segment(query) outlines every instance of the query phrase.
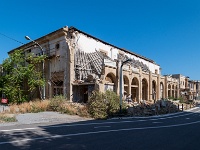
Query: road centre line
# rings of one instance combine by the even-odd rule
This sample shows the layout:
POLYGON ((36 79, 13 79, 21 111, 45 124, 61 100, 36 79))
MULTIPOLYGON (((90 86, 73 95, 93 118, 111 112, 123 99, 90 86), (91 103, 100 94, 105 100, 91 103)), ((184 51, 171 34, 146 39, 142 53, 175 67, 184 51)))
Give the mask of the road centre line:
POLYGON ((167 128, 176 127, 190 125, 200 123, 200 121, 195 121, 197 122, 193 122, 181 124, 174 125, 164 126, 159 126, 138 128, 125 128, 121 129, 109 130, 96 131, 90 132, 84 132, 71 134, 59 135, 48 136, 44 137, 34 138, 29 138, 21 140, 10 141, 6 142, 0 142, 0 145, 6 144, 10 144, 24 142, 39 140, 50 139, 61 138, 68 137, 77 136, 84 135, 97 134, 102 133, 117 132, 124 131, 141 130, 150 129, 167 128))
POLYGON ((162 122, 151 122, 154 123, 164 123, 162 122))
POLYGON ((108 128, 112 126, 96 126, 98 127, 93 127, 96 128, 108 128))
MULTIPOLYGON (((16 129, 4 130, 0 130, 0 132, 11 132, 16 130, 17 131, 33 130, 36 130, 41 128, 45 129, 52 128, 67 127, 80 126, 97 125, 112 124, 128 123, 140 122, 149 121, 154 121, 168 119, 180 117, 185 116, 192 115, 190 112, 189 114, 185 114, 181 115, 173 116, 161 118, 141 120, 130 120, 115 122, 107 122, 95 123, 91 123, 83 124, 85 123, 80 124, 82 123, 78 124, 73 124, 59 125, 55 125, 46 127, 28 128, 16 129)), ((199 110, 194 113, 200 112, 200 110, 199 110)))

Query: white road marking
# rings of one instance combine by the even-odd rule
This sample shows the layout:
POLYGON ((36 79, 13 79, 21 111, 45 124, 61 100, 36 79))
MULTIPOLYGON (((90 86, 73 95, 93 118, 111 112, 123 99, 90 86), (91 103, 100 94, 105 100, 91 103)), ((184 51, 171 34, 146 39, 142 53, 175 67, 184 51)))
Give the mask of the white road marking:
POLYGON ((163 123, 161 122, 151 122, 154 123, 163 123))
POLYGON ((189 119, 191 118, 187 118, 185 119, 189 119))
MULTIPOLYGON (((78 126, 83 126, 94 125, 98 125, 113 124, 119 124, 126 123, 141 122, 146 121, 150 121, 154 120, 152 121, 167 119, 175 118, 185 116, 192 115, 192 113, 188 113, 188 114, 179 115, 175 116, 165 117, 153 119, 148 119, 148 118, 145 120, 130 120, 115 122, 109 122, 93 123, 86 123, 74 124, 58 125, 54 125, 46 127, 40 127, 44 129, 53 128, 65 127, 78 126)), ((21 131, 26 130, 35 130, 40 128, 24 128, 22 129, 16 129, 4 130, 0 130, 0 132, 9 132, 17 130, 21 131)), ((195 113, 200 112, 200 110, 197 111, 193 113, 195 113)))
POLYGON ((98 127, 93 127, 96 128, 108 128, 112 126, 96 126, 98 127))
POLYGON ((152 129, 165 128, 176 127, 189 125, 193 124, 200 123, 200 121, 195 121, 197 122, 192 122, 188 123, 180 124, 165 126, 157 126, 149 127, 133 128, 128 128, 122 129, 110 130, 100 131, 88 132, 76 133, 72 134, 58 135, 49 136, 36 138, 29 138, 21 140, 10 141, 6 142, 0 142, 0 145, 7 144, 11 144, 30 141, 40 140, 58 138, 70 137, 75 136, 86 135, 95 134, 104 133, 115 132, 126 131, 139 130, 152 129))
POLYGON ((35 130, 39 128, 23 128, 21 129, 16 129, 4 130, 0 130, 0 132, 5 132, 18 131, 31 130, 35 130))

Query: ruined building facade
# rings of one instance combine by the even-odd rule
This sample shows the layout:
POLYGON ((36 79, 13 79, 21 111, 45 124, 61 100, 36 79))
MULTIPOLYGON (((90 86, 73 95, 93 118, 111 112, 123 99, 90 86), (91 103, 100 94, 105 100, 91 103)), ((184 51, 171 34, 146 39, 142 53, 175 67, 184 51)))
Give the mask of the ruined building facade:
MULTIPOLYGON (((181 88, 179 83, 179 79, 172 76, 161 76, 161 67, 152 60, 124 49, 118 47, 101 40, 82 31, 73 27, 64 27, 55 31, 35 40, 38 43, 42 46, 44 53, 47 57, 44 63, 44 76, 46 81, 45 90, 46 98, 50 98, 56 95, 64 95, 68 100, 76 102, 86 102, 93 90, 97 90, 103 92, 107 90, 111 90, 119 94, 120 89, 120 85, 119 81, 120 77, 120 68, 122 63, 128 59, 130 61, 123 65, 123 85, 122 90, 125 95, 131 94, 131 98, 136 101, 147 100, 151 101, 170 97, 179 98, 181 88)), ((37 56, 42 54, 41 48, 36 46, 32 41, 16 49, 24 49, 25 54, 32 53, 37 56)), ((15 49, 14 49, 8 53, 12 53, 15 49)), ((36 93, 34 97, 38 96, 36 93)))

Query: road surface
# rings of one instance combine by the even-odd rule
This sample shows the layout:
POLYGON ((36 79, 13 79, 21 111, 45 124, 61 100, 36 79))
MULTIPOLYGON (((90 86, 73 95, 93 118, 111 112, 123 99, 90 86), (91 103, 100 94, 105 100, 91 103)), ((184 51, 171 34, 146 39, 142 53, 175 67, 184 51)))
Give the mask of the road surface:
POLYGON ((29 124, 10 126, 4 126, 0 127, 0 150, 18 150, 31 149, 35 150, 39 149, 50 150, 62 149, 73 150, 146 150, 200 150, 200 108, 197 107, 191 110, 179 113, 161 116, 150 117, 124 118, 118 118, 107 120, 94 120, 71 123, 57 123, 29 124))

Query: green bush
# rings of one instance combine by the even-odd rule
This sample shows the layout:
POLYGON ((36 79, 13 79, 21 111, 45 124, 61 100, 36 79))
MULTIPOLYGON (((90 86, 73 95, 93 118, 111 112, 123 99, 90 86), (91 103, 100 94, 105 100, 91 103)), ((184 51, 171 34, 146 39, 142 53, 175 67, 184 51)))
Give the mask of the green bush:
POLYGON ((68 102, 64 102, 62 103, 57 107, 57 111, 61 113, 63 113, 71 115, 77 115, 77 111, 75 107, 69 103, 68 102))
POLYGON ((120 99, 118 95, 114 92, 110 91, 106 91, 105 95, 106 97, 107 102, 108 100, 107 107, 108 105, 107 112, 108 116, 112 116, 118 112, 119 108, 119 103, 120 99))
POLYGON ((84 107, 79 107, 77 113, 77 115, 81 117, 85 117, 90 118, 90 114, 89 114, 86 106, 82 106, 84 107))
MULTIPOLYGON (((104 119, 108 117, 115 116, 113 115, 118 114, 119 108, 119 97, 116 93, 111 91, 107 91, 104 93, 102 93, 95 91, 89 99, 87 106, 89 114, 91 115, 91 117, 98 119, 104 119)), ((123 103, 123 109, 124 111, 125 106, 123 103)))
POLYGON ((56 97, 54 97, 54 98, 50 100, 49 106, 49 110, 54 111, 59 111, 61 109, 63 109, 59 107, 62 107, 63 102, 64 104, 64 99, 62 97, 58 96, 56 97))
POLYGON ((12 116, 0 115, 0 122, 16 122, 17 121, 15 116, 12 116))
POLYGON ((92 95, 89 99, 89 100, 87 104, 88 111, 90 115, 94 118, 102 119, 107 117, 107 110, 108 108, 107 103, 108 103, 106 99, 105 94, 98 92, 94 91, 92 95))

